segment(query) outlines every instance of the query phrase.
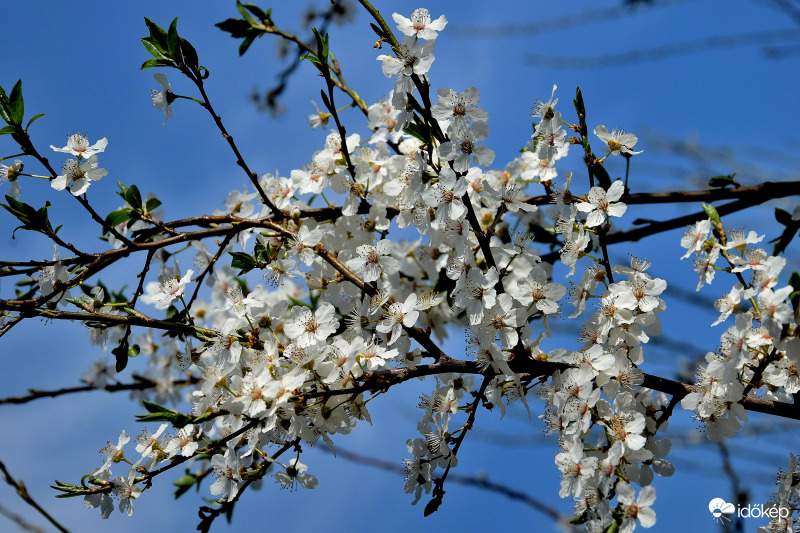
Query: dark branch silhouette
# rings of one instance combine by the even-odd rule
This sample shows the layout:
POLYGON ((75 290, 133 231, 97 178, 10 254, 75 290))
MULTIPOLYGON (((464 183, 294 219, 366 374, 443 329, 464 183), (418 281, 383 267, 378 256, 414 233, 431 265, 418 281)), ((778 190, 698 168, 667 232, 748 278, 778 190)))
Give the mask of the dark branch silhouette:
POLYGON ((796 41, 800 36, 797 29, 786 28, 731 35, 713 36, 677 43, 672 43, 652 48, 632 50, 620 53, 603 54, 590 57, 561 56, 530 53, 525 55, 525 63, 532 66, 560 69, 597 69, 613 67, 626 67, 632 64, 650 61, 658 61, 673 57, 694 54, 714 50, 753 46, 761 46, 768 45, 783 41, 796 41))

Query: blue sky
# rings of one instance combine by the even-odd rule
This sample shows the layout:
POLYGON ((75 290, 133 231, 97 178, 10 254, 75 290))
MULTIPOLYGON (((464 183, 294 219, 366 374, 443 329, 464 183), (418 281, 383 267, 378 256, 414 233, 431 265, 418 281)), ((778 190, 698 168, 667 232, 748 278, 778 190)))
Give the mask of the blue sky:
MULTIPOLYGON (((431 79, 434 87, 479 88, 491 131, 487 144, 496 151, 495 169, 512 159, 531 134, 529 111, 536 99, 547 100, 555 83, 565 119, 572 120, 571 100, 577 85, 583 90, 590 126, 622 127, 639 135, 642 154, 633 160, 630 186, 636 192, 701 188, 711 175, 733 172, 744 186, 767 180, 796 179, 798 58, 766 59, 761 46, 737 47, 638 63, 613 55, 708 37, 795 28, 791 19, 767 1, 655 1, 656 7, 608 20, 593 12, 593 22, 558 31, 550 20, 605 8, 616 12, 620 2, 496 2, 491 5, 470 0, 457 4, 438 2, 427 5, 435 17, 443 11, 450 23, 437 41, 431 79), (530 55, 612 58, 601 68, 575 70, 532 65, 530 55), (700 164, 660 148, 668 141, 691 141, 703 146, 730 150, 736 159, 714 157, 707 147, 700 164), (525 33, 525 24, 538 22, 538 34, 525 33)), ((69 133, 87 131, 91 141, 107 136, 110 144, 100 160, 110 174, 90 189, 89 198, 103 214, 119 207, 115 180, 158 194, 171 220, 219 208, 227 192, 244 186, 245 178, 205 111, 187 101, 177 101, 168 125, 149 100, 155 70, 138 70, 148 56, 138 40, 145 35, 145 15, 165 26, 177 15, 180 34, 192 42, 211 75, 206 84, 212 102, 253 170, 288 174, 321 148, 325 133, 308 129, 305 118, 322 85, 308 64, 298 70, 281 102, 287 111, 276 118, 256 110, 248 99, 253 90, 271 87, 280 68, 274 39, 260 38, 243 59, 237 56, 238 43, 212 25, 237 14, 233 2, 212 1, 48 2, 16 2, 6 7, 0 84, 8 90, 21 77, 28 114, 47 113, 30 131, 43 154, 49 145, 63 146, 69 133)), ((169 484, 158 483, 137 501, 132 519, 115 512, 107 523, 76 500, 55 500, 49 486, 55 478, 73 482, 99 464, 98 450, 125 429, 135 435, 141 428, 132 418, 143 410, 122 396, 99 393, 1 408, 0 460, 25 481, 33 496, 73 531, 106 528, 122 531, 193 529, 199 498, 191 492, 174 504, 169 484)), ((553 522, 525 506, 489 492, 450 484, 441 511, 427 520, 402 491, 402 477, 329 457, 312 449, 305 460, 320 481, 320 489, 289 494, 268 481, 260 492, 247 495, 235 511, 233 527, 309 528, 404 531, 414 526, 470 530, 502 526, 551 531, 553 522)), ((572 505, 557 498, 559 477, 553 461, 556 444, 542 436, 541 407, 533 401, 532 417, 515 409, 499 424, 499 413, 480 412, 476 432, 466 440, 457 474, 481 475, 527 492, 566 514, 572 505)), ((30 321, 0 341, 0 396, 22 394, 29 387, 48 389, 73 384, 102 352, 90 346, 80 325, 30 321)), ((712 530, 707 504, 714 497, 728 498, 731 492, 715 447, 677 446, 696 424, 680 412, 669 428, 677 443, 669 457, 678 470, 672 479, 656 479, 658 531, 673 531, 680 525, 696 530, 712 530)), ((416 436, 416 397, 433 385, 412 383, 372 404, 374 425, 335 440, 342 448, 399 463, 406 455, 405 440, 416 436)), ((705 326, 715 319, 695 302, 667 289, 664 328, 671 341, 651 349, 646 370, 671 377, 679 364, 716 347, 722 330, 705 326)), ((740 436, 731 445, 734 467, 756 503, 767 501, 770 479, 797 447, 797 427, 789 424, 761 438, 740 436)), ((351 85, 370 103, 391 90, 392 81, 382 76, 366 14, 358 11, 355 23, 331 30, 331 45, 351 85)), ((36 205, 52 200, 51 218, 63 224, 68 240, 96 245, 89 218, 44 183, 23 181, 23 200, 36 205)), ((679 231, 636 247, 635 253, 653 260, 655 274, 692 292, 695 282, 689 261, 680 262, 679 231)), ((0 248, 3 258, 49 258, 53 246, 21 231, 11 240, 12 218, 0 212, 0 248)), ((636 217, 662 219, 698 210, 697 205, 631 208, 623 227, 636 217)), ((298 29, 301 2, 283 2, 272 11, 276 24, 291 31, 298 29)), ((8 486, 0 484, 0 504, 41 525, 42 520, 18 501, 8 486)), ((738 223, 777 236, 770 208, 738 223)), ((104 276, 106 284, 131 284, 141 259, 104 276)), ((407 15, 418 3, 375 1, 387 20, 394 10, 407 15)), ((349 131, 367 132, 360 112, 343 112, 349 131)), ((194 95, 188 82, 167 71, 175 93, 194 95)), ((714 299, 730 286, 727 281, 705 289, 698 298, 714 299)), ((456 356, 462 354, 461 332, 454 331, 447 349, 456 356)), ((552 339, 546 348, 574 342, 574 331, 552 339)), ((15 153, 9 137, 0 137, 0 157, 15 153)), ((625 263, 628 247, 612 248, 612 260, 625 263)), ((580 172, 581 158, 573 153, 564 169, 580 172)), ((6 279, 0 280, 0 297, 8 298, 13 289, 6 279)), ((13 524, 0 515, 0 530, 15 530, 13 524)), ((625 167, 609 165, 613 178, 623 173, 625 167)), ((792 201, 769 204, 791 210, 792 201)), ((797 253, 789 251, 790 265, 797 265, 797 253)), ((220 520, 214 530, 232 529, 220 520)), ((753 415, 752 422, 776 423, 753 415)), ((51 152, 56 169, 62 160, 51 152)), ((137 368, 133 360, 124 378, 137 368)), ((32 161, 25 170, 38 173, 32 161)))

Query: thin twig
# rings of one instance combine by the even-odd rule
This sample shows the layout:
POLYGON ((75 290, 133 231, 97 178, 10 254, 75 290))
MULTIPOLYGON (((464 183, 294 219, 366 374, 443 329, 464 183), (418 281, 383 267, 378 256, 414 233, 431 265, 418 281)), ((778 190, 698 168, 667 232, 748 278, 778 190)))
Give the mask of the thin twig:
POLYGON ((2 461, 0 461, 0 470, 3 474, 6 483, 12 487, 24 502, 31 506, 54 526, 59 531, 63 533, 68 533, 70 532, 38 504, 29 494, 22 480, 16 481, 11 475, 2 461))

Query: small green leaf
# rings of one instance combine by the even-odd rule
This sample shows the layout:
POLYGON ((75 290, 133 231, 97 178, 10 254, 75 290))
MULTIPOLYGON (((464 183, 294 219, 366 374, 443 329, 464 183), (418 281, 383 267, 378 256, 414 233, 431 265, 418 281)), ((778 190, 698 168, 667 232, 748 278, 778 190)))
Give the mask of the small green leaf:
POLYGON ((797 311, 798 307, 800 304, 800 275, 796 271, 791 274, 789 281, 789 285, 791 285, 794 290, 789 297, 794 310, 797 311))
POLYGON ((111 212, 105 219, 106 224, 112 227, 115 227, 131 219, 131 209, 126 208, 115 211, 111 212))
POLYGON ((32 123, 46 115, 43 112, 32 117, 28 122, 25 128, 26 132, 29 127, 30 127, 32 123))
POLYGON ((192 486, 197 482, 197 478, 193 475, 188 473, 186 475, 182 476, 177 479, 173 481, 173 485, 181 487, 186 486, 192 486))
POLYGON ((123 197, 130 206, 137 211, 141 211, 143 205, 141 195, 136 185, 132 185, 126 189, 123 195, 123 197))
POLYGON ((716 225, 721 224, 721 220, 716 209, 715 209, 713 205, 702 203, 703 210, 711 221, 716 225))
POLYGON ((245 8, 261 21, 270 21, 271 12, 271 8, 265 13, 261 8, 249 2, 242 5, 245 8))
POLYGON ((244 5, 243 5, 237 0, 236 5, 237 9, 248 23, 251 26, 256 26, 259 22, 255 20, 248 10, 246 10, 244 5))
POLYGON ((116 361, 115 368, 116 372, 120 373, 126 368, 128 361, 127 349, 123 346, 118 346, 112 349, 112 353, 115 357, 116 361))
POLYGON ((155 59, 160 60, 165 60, 169 61, 169 57, 163 53, 161 51, 154 43, 154 39, 151 37, 146 37, 141 39, 142 43, 147 50, 155 59))
POLYGON ((585 511, 569 520, 570 525, 571 524, 578 525, 586 523, 588 520, 588 511, 585 511))
POLYGON ((17 128, 13 126, 6 126, 1 129, 0 130, 0 135, 12 134, 16 132, 17 128))
POLYGON ((720 175, 712 177, 709 181, 709 186, 714 187, 738 186, 741 186, 735 179, 736 173, 728 175, 720 175))
POLYGON ((154 197, 152 198, 151 198, 146 201, 145 208, 146 212, 150 213, 152 212, 159 207, 162 203, 161 201, 154 197))
POLYGON ((185 475, 180 477, 172 483, 179 488, 175 491, 175 498, 178 498, 196 484, 199 484, 200 479, 193 474, 187 469, 185 475))
POLYGON ((168 36, 167 32, 157 24, 146 17, 145 18, 145 22, 148 28, 150 34, 151 40, 150 42, 167 58, 171 58, 169 51, 168 36))
POLYGON ((424 144, 428 144, 430 141, 430 129, 426 126, 417 120, 415 115, 415 120, 406 124, 403 128, 403 132, 419 140, 424 144))
POLYGON ((585 106, 581 91, 579 87, 576 87, 576 96, 574 100, 573 98, 573 103, 577 113, 580 115, 584 116, 586 115, 585 106))
POLYGON ((24 103, 22 93, 22 84, 21 79, 16 82, 9 96, 10 106, 10 118, 13 123, 21 126, 24 114, 24 103))
POLYGON ((239 275, 248 272, 258 266, 257 261, 250 255, 244 252, 228 252, 233 258, 231 264, 232 267, 236 269, 240 269, 239 275))
POLYGON ((160 67, 174 67, 174 63, 170 60, 152 59, 147 60, 141 65, 140 70, 143 70, 151 68, 160 67))
POLYGON ((226 32, 230 33, 232 38, 242 38, 247 36, 253 32, 253 27, 245 21, 246 20, 230 18, 216 24, 215 26, 226 32))
POLYGON ((374 32, 381 38, 385 38, 385 34, 383 30, 380 27, 373 23, 369 23, 374 32))
POLYGON ((238 50, 239 56, 243 56, 249 48, 256 36, 261 36, 252 32, 245 37, 240 45, 238 50))
POLYGON ((792 215, 786 211, 779 208, 775 208, 775 219, 784 226, 788 226, 792 224, 798 222, 792 220, 792 215))
POLYGON ((9 112, 10 105, 8 97, 4 89, 0 85, 0 118, 2 118, 4 122, 9 123, 11 122, 9 112))
POLYGON ((130 358, 137 357, 140 353, 140 348, 138 344, 134 344, 128 348, 128 357, 132 357, 130 358))
POLYGON ((167 37, 167 42, 170 55, 173 60, 180 65, 183 61, 180 44, 180 39, 177 32, 177 16, 170 25, 167 37))
POLYGON ((198 55, 195 49, 190 42, 185 39, 181 38, 180 43, 181 52, 184 59, 184 62, 192 71, 197 72, 199 63, 198 55))

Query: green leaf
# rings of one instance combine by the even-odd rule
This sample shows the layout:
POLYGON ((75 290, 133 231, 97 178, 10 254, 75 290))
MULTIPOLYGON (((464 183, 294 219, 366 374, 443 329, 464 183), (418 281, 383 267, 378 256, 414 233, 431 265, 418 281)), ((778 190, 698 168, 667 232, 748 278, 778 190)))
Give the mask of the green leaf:
POLYGON ((12 134, 16 132, 17 128, 13 126, 6 126, 1 129, 0 130, 0 135, 12 134))
POLYGON ((407 123, 403 128, 403 132, 419 140, 424 144, 428 144, 430 141, 430 134, 431 136, 430 128, 418 121, 416 115, 414 118, 414 122, 407 123))
POLYGON ((244 5, 243 5, 237 0, 236 5, 237 9, 248 23, 251 26, 256 26, 259 22, 255 20, 248 10, 246 10, 244 5))
POLYGON ((185 39, 181 38, 180 43, 181 52, 184 59, 184 63, 194 72, 197 72, 198 70, 199 61, 197 53, 195 49, 190 42, 185 39))
POLYGON ((143 401, 144 406, 147 410, 149 414, 139 415, 135 416, 138 422, 170 422, 174 427, 179 428, 191 423, 192 417, 183 414, 152 402, 143 401))
POLYGON ((145 22, 148 28, 150 34, 151 40, 150 42, 167 58, 171 58, 169 51, 168 36, 167 32, 157 24, 146 17, 145 18, 145 22))
POLYGON ((137 357, 140 353, 140 348, 138 344, 134 344, 128 348, 128 357, 137 357))
POLYGON ((775 219, 784 226, 788 226, 797 223, 797 221, 793 221, 791 214, 784 210, 779 208, 775 208, 775 219))
MULTIPOLYGON (((115 368, 116 372, 122 372, 126 368, 128 361, 127 348, 121 345, 116 347, 111 351, 114 356, 116 361, 115 368)), ((124 339, 119 342, 122 344, 124 339)))
POLYGON ((776 242, 773 251, 773 255, 777 255, 783 252, 794 238, 800 228, 800 220, 792 220, 792 216, 786 211, 776 207, 775 212, 775 217, 778 222, 786 226, 780 237, 769 242, 776 242))
POLYGON ((177 479, 173 481, 173 485, 181 487, 186 486, 192 486, 197 482, 197 478, 193 475, 189 473, 185 474, 187 475, 182 476, 177 479))
POLYGON ((584 512, 576 516, 569 520, 570 525, 571 524, 578 525, 586 523, 588 520, 588 511, 584 511, 584 512))
POLYGON ((793 226, 787 226, 784 230, 781 235, 778 239, 773 249, 773 255, 778 255, 785 251, 788 246, 794 238, 797 233, 798 227, 797 225, 793 226))
POLYGON ((154 197, 152 198, 151 198, 146 201, 145 208, 146 212, 150 213, 152 212, 159 207, 162 203, 161 201, 154 197))
POLYGON ((800 275, 796 271, 791 274, 789 281, 789 285, 791 285, 794 290, 790 295, 789 298, 793 307, 795 311, 798 309, 798 305, 800 305, 800 275))
POLYGON ((169 62, 169 57, 161 52, 161 50, 154 43, 153 37, 146 37, 141 39, 142 43, 147 50, 155 59, 160 60, 168 60, 169 62))
POLYGON ((721 224, 721 220, 716 209, 715 209, 713 205, 702 203, 703 210, 711 221, 716 225, 721 224))
POLYGON ((736 173, 728 175, 720 175, 712 177, 709 181, 709 186, 714 187, 738 186, 741 186, 735 179, 736 173))
POLYGON ((11 123, 10 119, 9 112, 10 105, 8 97, 4 89, 0 85, 0 117, 7 123, 11 123))
POLYGON ((160 67, 174 67, 174 63, 170 60, 150 59, 147 60, 141 65, 140 70, 144 70, 149 68, 160 67))
POLYGON ((130 187, 126 188, 124 192, 123 197, 130 206, 137 211, 141 211, 143 205, 141 195, 136 185, 131 185, 130 187))
POLYGON ((242 38, 247 36, 253 32, 253 27, 244 20, 240 19, 230 18, 216 24, 215 26, 226 32, 230 33, 232 38, 242 38))
POLYGON ((573 98, 573 103, 577 113, 580 115, 584 116, 586 115, 585 106, 580 88, 576 86, 576 96, 574 100, 573 98))
POLYGON ((373 23, 370 23, 370 26, 373 30, 380 38, 384 38, 386 37, 384 32, 380 27, 373 23))
POLYGON ((167 36, 167 42, 170 55, 174 61, 180 65, 183 61, 180 44, 180 39, 177 32, 177 16, 170 25, 167 36))
POLYGON ((87 489, 82 486, 55 480, 55 485, 50 487, 54 489, 64 493, 56 495, 56 498, 68 498, 72 497, 83 496, 87 494, 87 489))
POLYGON ((22 84, 21 79, 16 82, 9 96, 10 106, 10 114, 11 122, 21 126, 24 114, 24 103, 22 95, 22 84))
POLYGON ((271 8, 266 13, 259 7, 249 2, 241 5, 245 8, 261 21, 270 21, 271 13, 271 8))
POLYGON ((227 252, 233 257, 231 265, 233 268, 240 269, 239 275, 248 272, 257 267, 258 263, 252 256, 244 252, 227 252))
POLYGON ((238 50, 239 56, 243 56, 249 48, 252 43, 257 36, 261 36, 258 34, 251 33, 245 37, 240 45, 238 50))
POLYGON ((127 208, 122 209, 111 212, 106 218, 105 221, 109 226, 113 227, 117 226, 122 223, 128 221, 131 217, 131 210, 127 208))
POLYGON ((26 132, 29 127, 30 127, 32 123, 46 115, 43 112, 32 117, 28 122, 25 128, 26 132))
POLYGON ((328 54, 328 36, 327 32, 324 37, 320 34, 316 28, 312 28, 313 33, 317 44, 317 56, 321 62, 327 64, 328 54))
POLYGON ((7 204, 0 204, 4 208, 17 218, 23 225, 16 228, 12 234, 12 239, 17 229, 22 229, 40 232, 46 235, 52 235, 54 232, 48 217, 47 209, 51 206, 50 201, 46 202, 45 206, 37 210, 31 206, 6 195, 7 204))

